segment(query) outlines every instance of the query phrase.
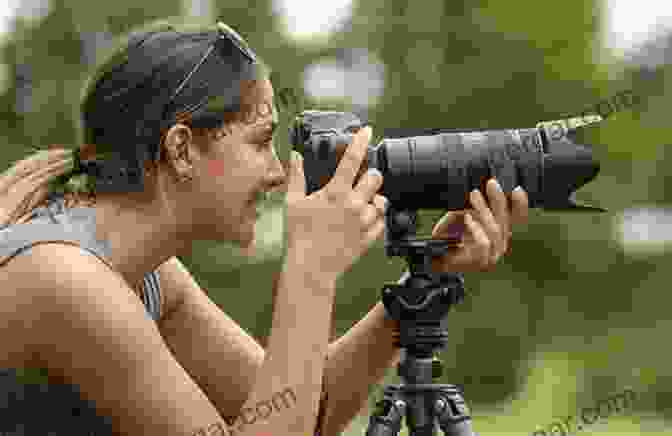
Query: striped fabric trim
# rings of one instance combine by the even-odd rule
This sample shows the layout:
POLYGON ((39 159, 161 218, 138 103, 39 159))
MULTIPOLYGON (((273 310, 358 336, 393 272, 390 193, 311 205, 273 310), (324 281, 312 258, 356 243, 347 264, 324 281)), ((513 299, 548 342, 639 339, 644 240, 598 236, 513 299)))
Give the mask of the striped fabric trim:
POLYGON ((151 317, 156 321, 160 320, 161 314, 161 301, 159 277, 158 270, 153 271, 153 272, 145 274, 143 282, 143 300, 146 308, 151 317))

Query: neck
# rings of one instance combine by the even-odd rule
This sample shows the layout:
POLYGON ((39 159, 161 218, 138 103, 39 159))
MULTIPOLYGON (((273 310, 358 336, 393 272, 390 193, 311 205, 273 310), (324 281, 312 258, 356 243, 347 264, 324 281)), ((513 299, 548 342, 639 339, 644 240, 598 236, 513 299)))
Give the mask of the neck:
POLYGON ((170 258, 177 255, 189 255, 191 248, 191 241, 185 233, 180 231, 178 224, 165 217, 169 214, 162 214, 160 206, 153 204, 143 206, 131 205, 118 197, 98 194, 94 208, 96 212, 96 232, 98 239, 108 241, 111 249, 110 262, 134 290, 140 284, 145 274, 151 272, 170 258))

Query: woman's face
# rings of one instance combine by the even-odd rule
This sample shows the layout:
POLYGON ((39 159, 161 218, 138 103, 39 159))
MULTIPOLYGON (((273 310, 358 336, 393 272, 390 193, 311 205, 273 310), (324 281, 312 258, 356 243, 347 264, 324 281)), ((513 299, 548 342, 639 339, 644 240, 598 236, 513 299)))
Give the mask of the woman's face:
POLYGON ((285 182, 286 174, 274 148, 273 131, 277 125, 278 117, 273 104, 273 91, 270 81, 266 80, 261 83, 261 92, 243 99, 255 98, 253 115, 246 120, 231 124, 218 135, 212 138, 205 154, 201 154, 199 159, 194 159, 194 185, 187 201, 192 204, 191 212, 196 234, 194 240, 213 240, 239 242, 242 247, 250 247, 256 238, 254 233, 260 194, 277 188, 285 182))

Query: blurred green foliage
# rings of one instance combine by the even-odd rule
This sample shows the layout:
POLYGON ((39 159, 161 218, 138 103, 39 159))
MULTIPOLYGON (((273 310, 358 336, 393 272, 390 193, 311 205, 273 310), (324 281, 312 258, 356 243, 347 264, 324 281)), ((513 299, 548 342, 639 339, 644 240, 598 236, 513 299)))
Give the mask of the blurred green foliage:
MULTIPOLYGON (((215 1, 215 17, 235 27, 277 72, 276 89, 292 88, 303 94, 302 73, 307 66, 344 48, 365 48, 376 54, 386 67, 384 96, 368 113, 375 130, 387 127, 425 127, 480 128, 532 127, 536 122, 575 113, 622 90, 632 89, 644 102, 636 111, 624 111, 582 133, 579 142, 592 144, 603 165, 598 179, 577 193, 578 201, 598 204, 611 210, 607 215, 584 215, 531 211, 529 224, 514 229, 512 254, 501 260, 495 272, 466 274, 468 299, 449 313, 450 342, 442 355, 446 366, 442 382, 458 382, 467 375, 502 376, 509 382, 499 385, 466 385, 466 398, 482 434, 523 434, 628 386, 641 394, 632 417, 611 419, 626 434, 637 434, 635 416, 672 417, 672 379, 669 344, 671 295, 668 290, 670 252, 632 258, 615 239, 615 225, 622 209, 645 204, 668 208, 672 198, 669 170, 672 160, 667 143, 672 132, 666 118, 670 68, 666 65, 645 76, 632 66, 615 76, 593 61, 599 30, 600 1, 571 0, 541 8, 538 1, 451 1, 370 0, 353 4, 353 19, 347 31, 335 33, 325 45, 292 43, 284 34, 268 0, 251 1, 215 1)), ((7 85, 0 95, 0 119, 5 167, 34 148, 58 144, 76 145, 76 129, 71 115, 85 77, 80 33, 106 29, 115 36, 150 19, 175 15, 182 6, 177 0, 95 2, 55 0, 50 14, 39 23, 21 22, 2 44, 0 61, 8 64, 7 85), (22 114, 15 111, 16 65, 30 65, 33 89, 31 110, 22 114)), ((276 244, 262 257, 248 259, 228 244, 195 242, 193 255, 182 260, 217 304, 264 344, 271 322, 271 282, 281 266, 283 246, 276 244)), ((380 242, 339 280, 333 335, 342 335, 378 301, 382 283, 397 279, 405 266, 399 259, 386 258, 380 242)), ((267 213, 276 213, 259 224, 260 239, 282 239, 281 199, 276 199, 267 213)), ((343 101, 306 99, 306 107, 351 110, 343 101)), ((282 160, 290 154, 284 133, 292 113, 285 113, 277 145, 282 160)), ((421 234, 427 235, 443 211, 423 211, 421 234)), ((360 434, 367 421, 359 417, 348 433, 360 434)), ((381 386, 372 390, 371 404, 381 394, 381 386)), ((391 369, 384 383, 396 381, 395 370, 391 369)))

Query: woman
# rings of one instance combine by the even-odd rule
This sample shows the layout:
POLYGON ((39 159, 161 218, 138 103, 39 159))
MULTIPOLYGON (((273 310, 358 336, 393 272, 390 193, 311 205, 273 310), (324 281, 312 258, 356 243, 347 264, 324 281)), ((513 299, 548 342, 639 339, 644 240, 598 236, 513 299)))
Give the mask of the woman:
MULTIPOLYGON (((81 108, 85 144, 91 144, 75 154, 67 150, 42 151, 18 163, 0 179, 0 316, 0 368, 46 367, 52 379, 77 387, 83 399, 94 403, 97 414, 108 418, 115 435, 180 435, 339 434, 359 411, 368 396, 369 385, 376 384, 399 355, 391 340, 394 326, 379 303, 343 337, 328 344, 336 280, 383 235, 386 199, 376 193, 383 184, 380 174, 368 173, 356 180, 372 131, 363 128, 347 149, 334 176, 324 188, 308 196, 300 159, 283 169, 272 142, 277 115, 266 67, 236 33, 222 24, 188 32, 178 31, 164 20, 133 34, 98 70, 90 82, 81 108), (265 350, 209 299, 176 256, 188 254, 193 240, 233 241, 253 250, 256 201, 266 192, 287 190, 287 253, 275 284, 272 330, 265 350), (283 409, 273 408, 279 395, 293 400, 283 409)), ((512 222, 525 222, 528 198, 520 188, 511 195, 511 204, 493 179, 486 186, 491 210, 478 189, 470 194, 472 210, 446 214, 434 228, 433 237, 445 237, 462 223, 465 243, 444 257, 434 259, 433 269, 444 272, 489 270, 507 250, 512 222)))

